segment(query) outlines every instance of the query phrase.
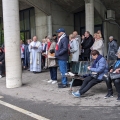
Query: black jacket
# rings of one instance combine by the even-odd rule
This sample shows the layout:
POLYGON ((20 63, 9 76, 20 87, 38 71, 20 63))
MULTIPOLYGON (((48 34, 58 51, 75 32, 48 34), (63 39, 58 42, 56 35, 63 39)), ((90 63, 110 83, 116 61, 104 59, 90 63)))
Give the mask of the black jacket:
POLYGON ((2 64, 5 64, 5 54, 3 52, 0 56, 0 62, 2 62, 2 64))
POLYGON ((82 49, 84 49, 83 57, 90 57, 91 50, 90 49, 92 46, 94 42, 92 35, 91 35, 87 38, 85 38, 83 43, 82 44, 82 49))

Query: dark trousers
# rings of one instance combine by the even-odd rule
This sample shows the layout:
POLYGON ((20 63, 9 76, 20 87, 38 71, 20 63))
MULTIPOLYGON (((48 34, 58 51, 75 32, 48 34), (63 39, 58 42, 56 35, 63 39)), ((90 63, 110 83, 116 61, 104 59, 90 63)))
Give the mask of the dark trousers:
POLYGON ((42 55, 42 68, 45 67, 45 56, 42 55))
POLYGON ((23 66, 25 66, 24 58, 21 58, 22 67, 23 66))
POLYGON ((5 72, 5 65, 4 64, 0 64, 0 75, 3 75, 5 72))
POLYGON ((50 67, 49 70, 50 68, 50 72, 51 80, 57 80, 57 67, 50 67))
POLYGON ((109 77, 107 78, 104 77, 104 79, 106 83, 108 91, 109 93, 109 91, 113 92, 112 85, 112 81, 114 83, 116 90, 120 96, 120 79, 111 80, 109 77))
POLYGON ((90 57, 83 57, 83 60, 86 61, 90 61, 90 57))
POLYGON ((82 85, 79 91, 82 96, 84 93, 85 93, 91 88, 95 85, 101 82, 100 80, 95 79, 90 76, 88 77, 86 77, 85 80, 84 80, 82 85))

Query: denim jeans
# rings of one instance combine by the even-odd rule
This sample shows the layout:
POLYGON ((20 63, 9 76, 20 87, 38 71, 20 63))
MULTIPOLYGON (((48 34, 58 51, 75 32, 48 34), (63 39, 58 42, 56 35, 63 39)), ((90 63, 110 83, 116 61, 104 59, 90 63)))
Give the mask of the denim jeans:
POLYGON ((61 60, 58 61, 60 70, 62 77, 62 84, 66 85, 67 83, 67 78, 65 77, 65 73, 67 73, 67 61, 61 60))
POLYGON ((50 67, 49 70, 50 68, 50 72, 51 80, 56 81, 57 79, 57 67, 50 67))

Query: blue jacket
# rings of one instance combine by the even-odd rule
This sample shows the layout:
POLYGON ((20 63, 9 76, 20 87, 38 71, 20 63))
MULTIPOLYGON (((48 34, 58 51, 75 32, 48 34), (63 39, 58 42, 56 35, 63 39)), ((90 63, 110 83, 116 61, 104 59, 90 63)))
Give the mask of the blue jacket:
POLYGON ((55 55, 58 60, 61 60, 68 61, 68 48, 69 40, 67 36, 65 37, 63 37, 60 41, 59 45, 59 49, 55 51, 55 55))
POLYGON ((94 72, 99 73, 98 80, 102 80, 102 79, 104 75, 104 74, 108 72, 108 66, 107 62, 103 56, 96 64, 96 68, 90 68, 91 72, 94 72))

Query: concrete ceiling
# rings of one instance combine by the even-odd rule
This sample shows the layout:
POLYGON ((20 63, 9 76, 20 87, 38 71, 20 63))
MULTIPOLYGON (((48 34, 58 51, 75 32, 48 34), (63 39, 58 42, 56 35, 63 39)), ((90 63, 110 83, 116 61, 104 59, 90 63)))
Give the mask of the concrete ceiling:
POLYGON ((30 4, 28 4, 25 2, 21 0, 19 2, 19 9, 22 10, 32 7, 30 4))
POLYGON ((73 12, 78 10, 79 8, 83 7, 85 3, 84 0, 53 0, 55 1, 65 10, 69 12, 73 12))
POLYGON ((114 10, 115 12, 116 20, 119 24, 120 26, 120 0, 101 0, 102 2, 105 6, 107 10, 114 10))

